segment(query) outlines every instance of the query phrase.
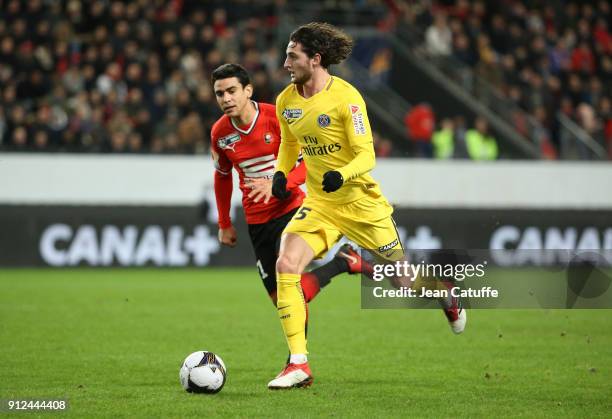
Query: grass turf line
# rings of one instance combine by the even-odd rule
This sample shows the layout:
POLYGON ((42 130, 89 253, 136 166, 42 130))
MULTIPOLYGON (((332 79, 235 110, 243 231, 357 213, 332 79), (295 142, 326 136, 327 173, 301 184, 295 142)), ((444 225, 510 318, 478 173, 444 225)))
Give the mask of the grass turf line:
POLYGON ((311 304, 309 334, 310 361, 316 381, 311 389, 270 393, 265 385, 282 368, 287 351, 277 316, 254 269, 216 269, 194 270, 151 269, 137 270, 110 269, 34 270, 0 270, 0 398, 67 398, 71 404, 66 416, 85 417, 309 417, 318 416, 359 417, 473 417, 524 416, 607 417, 612 409, 612 310, 471 310, 466 334, 454 337, 438 310, 360 310, 358 278, 345 276, 336 279, 311 304), (187 394, 178 382, 178 368, 186 355, 201 348, 220 354, 228 368, 228 380, 222 392, 214 396, 187 394))

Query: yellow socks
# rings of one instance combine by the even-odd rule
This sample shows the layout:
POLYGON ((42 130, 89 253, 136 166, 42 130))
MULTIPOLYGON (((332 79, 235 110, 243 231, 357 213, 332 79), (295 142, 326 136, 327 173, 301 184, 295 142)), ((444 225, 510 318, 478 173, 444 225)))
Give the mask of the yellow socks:
POLYGON ((291 354, 306 354, 306 337, 305 333, 306 321, 306 305, 300 283, 301 275, 295 274, 277 273, 277 308, 283 329, 291 354))

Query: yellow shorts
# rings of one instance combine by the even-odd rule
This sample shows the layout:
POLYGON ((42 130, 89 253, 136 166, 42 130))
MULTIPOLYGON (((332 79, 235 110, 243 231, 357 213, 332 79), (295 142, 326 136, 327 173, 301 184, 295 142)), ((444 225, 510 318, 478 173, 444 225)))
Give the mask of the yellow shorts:
POLYGON ((392 216, 393 209, 384 197, 378 198, 365 197, 355 202, 336 206, 319 200, 306 198, 283 232, 297 234, 307 242, 314 252, 315 258, 322 257, 343 235, 364 249, 372 251, 374 255, 386 260, 401 260, 404 256, 403 247, 392 216))

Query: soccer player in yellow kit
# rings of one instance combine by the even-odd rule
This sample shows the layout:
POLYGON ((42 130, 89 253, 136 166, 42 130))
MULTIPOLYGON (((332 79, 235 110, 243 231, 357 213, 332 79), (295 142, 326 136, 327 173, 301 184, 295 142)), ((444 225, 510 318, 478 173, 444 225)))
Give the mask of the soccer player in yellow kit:
MULTIPOLYGON (((281 129, 281 142, 272 189, 274 196, 283 200, 291 196, 286 187, 286 175, 293 168, 301 149, 307 171, 307 198, 284 230, 277 265, 277 309, 291 354, 289 362, 281 373, 267 385, 271 390, 309 386, 313 379, 307 360, 305 325, 306 309, 300 283, 300 275, 311 261, 331 248, 343 235, 384 260, 399 260, 404 258, 404 252, 392 216, 392 208, 369 173, 375 165, 375 158, 372 135, 364 101, 359 92, 347 82, 329 74, 328 67, 344 60, 352 51, 352 39, 338 28, 324 23, 311 23, 300 27, 291 34, 284 66, 290 73, 292 83, 277 97, 276 110, 281 129)), ((465 311, 455 306, 456 318, 448 317, 452 328, 465 326, 465 311)))

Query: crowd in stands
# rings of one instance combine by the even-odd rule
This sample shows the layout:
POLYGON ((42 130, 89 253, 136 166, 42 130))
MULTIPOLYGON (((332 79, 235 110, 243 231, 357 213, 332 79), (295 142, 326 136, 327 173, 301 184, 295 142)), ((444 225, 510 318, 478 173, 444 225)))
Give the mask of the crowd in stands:
POLYGON ((477 74, 501 92, 502 96, 511 99, 529 114, 534 116, 544 129, 543 137, 550 139, 558 149, 561 145, 557 114, 562 113, 577 123, 612 155, 612 35, 610 28, 612 14, 610 1, 526 1, 510 0, 497 2, 454 0, 439 3, 412 16, 413 23, 419 20, 430 22, 424 38, 428 53, 440 57, 451 56, 473 68, 477 74))
POLYGON ((210 127, 219 114, 209 80, 211 70, 226 61, 240 62, 251 72, 257 100, 272 101, 277 90, 285 81, 279 71, 280 53, 274 44, 274 5, 272 1, 246 2, 242 1, 138 0, 132 2, 93 0, 44 1, 40 0, 8 0, 0 4, 0 150, 184 153, 207 152, 210 127))
MULTIPOLYGON (((56 1, 34 0, 8 0, 0 3, 0 150, 160 153, 207 153, 211 124, 220 116, 209 81, 211 70, 225 62, 241 62, 252 75, 256 100, 271 102, 288 80, 282 68, 282 51, 276 43, 278 1, 212 0, 137 0, 129 2, 114 0, 74 0, 56 1)), ((415 21, 424 24, 426 46, 432 55, 453 57, 472 67, 482 77, 540 122, 549 138, 559 146, 557 111, 571 117, 603 145, 612 151, 612 38, 609 27, 611 13, 609 1, 581 2, 503 0, 499 2, 457 0, 435 1, 374 1, 378 10, 388 8, 388 14, 374 23, 384 32, 415 21)), ((489 159, 498 158, 497 145, 482 118, 467 122, 458 116, 432 122, 427 140, 419 136, 406 118, 407 137, 413 140, 415 154, 423 157, 489 159)), ((402 155, 391 140, 375 133, 375 150, 380 157, 402 155)), ((382 61, 385 75, 390 61, 388 56, 382 61)), ((350 9, 351 1, 337 2, 350 9)), ((418 103, 410 112, 421 109, 418 103)))

